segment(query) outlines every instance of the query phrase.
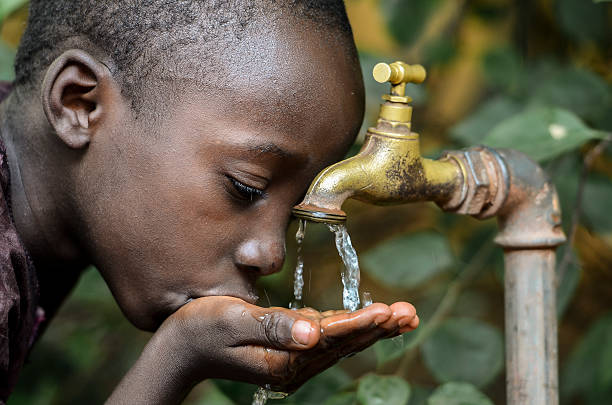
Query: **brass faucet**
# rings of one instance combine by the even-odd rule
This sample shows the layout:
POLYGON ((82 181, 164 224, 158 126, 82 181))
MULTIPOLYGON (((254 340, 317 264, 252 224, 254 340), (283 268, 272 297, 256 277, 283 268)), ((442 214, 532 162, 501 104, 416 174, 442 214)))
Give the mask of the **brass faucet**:
POLYGON ((452 157, 445 157, 439 160, 424 159, 420 153, 419 135, 411 131, 412 99, 405 95, 406 83, 423 83, 427 73, 421 65, 409 65, 403 62, 395 62, 390 64, 380 63, 373 68, 374 79, 380 83, 391 82, 391 92, 382 96, 383 102, 376 125, 368 129, 364 143, 359 153, 355 156, 330 166, 321 171, 312 183, 303 201, 292 209, 294 216, 312 221, 330 223, 343 223, 346 219, 346 214, 341 208, 346 199, 351 198, 374 204, 385 205, 421 201, 433 201, 441 205, 448 205, 463 182, 461 168, 452 157))

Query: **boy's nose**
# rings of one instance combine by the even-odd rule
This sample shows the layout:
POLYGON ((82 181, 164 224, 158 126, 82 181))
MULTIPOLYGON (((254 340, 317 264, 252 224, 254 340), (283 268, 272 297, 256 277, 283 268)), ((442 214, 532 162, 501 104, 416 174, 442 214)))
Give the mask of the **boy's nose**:
POLYGON ((272 274, 281 270, 285 255, 285 248, 284 241, 247 240, 240 245, 235 258, 236 264, 240 267, 253 269, 263 275, 267 275, 272 274))

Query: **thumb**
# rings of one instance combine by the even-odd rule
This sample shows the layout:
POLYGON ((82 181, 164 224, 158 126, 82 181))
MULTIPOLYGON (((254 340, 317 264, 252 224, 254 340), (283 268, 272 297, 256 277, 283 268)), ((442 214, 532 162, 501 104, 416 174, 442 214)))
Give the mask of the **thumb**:
POLYGON ((250 326, 249 336, 244 343, 249 344, 262 346, 285 350, 302 350, 309 349, 315 346, 319 341, 321 333, 319 322, 314 320, 309 319, 292 310, 281 308, 262 308, 253 306, 255 310, 252 313, 253 317, 249 317, 254 321, 250 326))

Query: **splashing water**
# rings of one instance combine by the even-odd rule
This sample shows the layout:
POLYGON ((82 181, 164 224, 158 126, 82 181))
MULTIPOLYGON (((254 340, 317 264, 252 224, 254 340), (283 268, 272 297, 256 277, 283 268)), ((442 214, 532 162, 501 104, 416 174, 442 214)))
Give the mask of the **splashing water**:
POLYGON ((268 399, 282 399, 288 396, 287 393, 271 391, 270 389, 270 385, 267 384, 265 387, 259 387, 255 393, 253 397, 252 405, 265 405, 268 399))
POLYGON ((362 308, 365 308, 369 306, 373 303, 372 300, 371 294, 368 292, 363 292, 362 295, 362 308))
POLYGON ((302 307, 303 291, 304 281, 303 276, 303 272, 304 264, 302 254, 302 244, 305 236, 306 220, 300 219, 298 229, 296 233, 297 251, 297 262, 294 274, 294 300, 290 304, 290 308, 296 310, 302 307))
POLYGON ((252 405, 265 405, 267 401, 269 392, 266 388, 260 387, 259 387, 255 393, 253 397, 252 405))
POLYGON ((359 309, 360 300, 359 295, 360 273, 357 254, 352 245, 350 237, 344 224, 331 224, 327 226, 335 235, 335 241, 338 252, 341 257, 344 264, 344 269, 342 273, 342 282, 344 287, 343 292, 343 308, 352 311, 359 309))

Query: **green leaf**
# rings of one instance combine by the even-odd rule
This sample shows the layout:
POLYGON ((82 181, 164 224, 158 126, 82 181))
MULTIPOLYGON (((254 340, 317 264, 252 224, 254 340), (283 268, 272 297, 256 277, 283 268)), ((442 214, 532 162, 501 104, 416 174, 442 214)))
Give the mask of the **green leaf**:
POLYGON ((567 402, 579 395, 589 404, 595 404, 612 403, 612 386, 609 382, 611 368, 612 368, 610 348, 612 340, 612 312, 600 318, 591 326, 586 334, 571 353, 561 376, 560 391, 562 399, 567 402))
POLYGON ((378 365, 382 365, 401 356, 409 347, 410 341, 419 333, 417 328, 417 331, 406 334, 389 339, 381 340, 374 345, 374 350, 376 354, 378 365))
POLYGON ((563 67, 554 62, 546 62, 538 65, 530 71, 530 88, 533 89, 530 101, 553 106, 564 108, 573 112, 580 117, 598 128, 607 120, 612 104, 612 90, 609 84, 601 77, 589 71, 574 67, 563 67))
POLYGON ((356 393, 352 392, 348 392, 344 393, 340 393, 333 396, 328 399, 324 403, 324 405, 357 405, 357 400, 356 393))
POLYGON ((199 398, 196 404, 205 405, 234 405, 235 403, 228 398, 212 383, 211 386, 202 397, 199 398))
POLYGON ((430 405, 493 405, 493 402, 485 395, 476 389, 473 385, 466 383, 449 382, 437 388, 429 398, 427 404, 430 405))
POLYGON ((409 45, 417 39, 424 27, 429 17, 438 4, 439 0, 413 0, 409 1, 403 0, 386 0, 379 3, 382 13, 386 20, 389 31, 398 42, 403 45, 409 45))
POLYGON ((489 100, 481 105, 475 112, 450 130, 450 136, 464 146, 469 146, 481 143, 488 133, 500 122, 512 116, 520 111, 522 107, 519 103, 507 97, 500 96, 489 100))
POLYGON ((517 51, 512 47, 501 47, 492 49, 485 54, 483 60, 483 66, 485 77, 490 84, 498 88, 511 92, 515 92, 520 89, 524 73, 522 63, 517 51))
POLYGON ((411 391, 410 400, 408 405, 426 405, 428 397, 432 394, 433 389, 413 384, 411 384, 411 391))
MULTIPOLYGON (((317 375, 309 380, 293 394, 284 399, 274 400, 272 404, 285 405, 293 404, 306 405, 319 405, 339 392, 345 386, 351 382, 351 378, 338 366, 334 366, 317 375)), ((238 400, 224 390, 225 394, 232 398, 237 404, 247 403, 251 403, 246 400, 238 400)), ((251 387, 251 397, 253 392, 251 387)))
POLYGON ((27 4, 28 0, 2 0, 0 3, 0 23, 9 15, 15 11, 19 8, 27 4))
POLYGON ((579 153, 567 153, 551 162, 547 170, 552 178, 560 200, 562 217, 562 225, 567 235, 571 232, 572 210, 576 203, 576 197, 578 189, 580 174, 583 168, 583 160, 579 153))
POLYGON ((605 133, 588 128, 573 112, 557 108, 537 106, 528 109, 509 118, 497 125, 483 141, 486 145, 497 148, 513 148, 525 153, 535 160, 540 161, 545 161, 578 147, 592 139, 600 139, 604 137, 605 133))
POLYGON ((457 54, 457 50, 456 43, 452 40, 445 36, 431 42, 424 50, 425 53, 424 58, 424 64, 428 66, 438 65, 443 65, 449 63, 457 54))
POLYGON ((609 178, 602 176, 593 176, 586 181, 582 199, 584 216, 590 228, 599 233, 607 233, 612 232, 612 216, 610 212, 610 203, 612 200, 612 183, 609 178))
POLYGON ((410 386, 405 380, 397 376, 381 376, 370 374, 361 378, 358 386, 357 397, 359 404, 364 405, 406 405, 410 397, 410 386))
POLYGON ((504 352, 502 335, 497 329, 477 320, 466 318, 455 318, 444 321, 422 346, 422 351, 426 365, 439 382, 459 381, 469 382, 477 386, 484 386, 493 380, 502 369, 504 352))
POLYGON ((579 282, 582 271, 579 260, 572 247, 565 243, 561 248, 557 250, 557 276, 559 281, 557 287, 556 300, 557 314, 559 318, 563 315, 568 305, 571 301, 574 295, 579 282), (567 249, 572 249, 570 256, 569 263, 565 265, 563 274, 559 274, 560 267, 567 249))
POLYGON ((452 265, 454 258, 447 240, 445 236, 432 232, 423 232, 398 237, 383 242, 363 255, 361 262, 365 271, 373 277, 386 285, 393 287, 414 287, 424 282, 452 265))
POLYGON ((607 20, 607 9, 606 5, 580 0, 556 0, 556 13, 561 29, 571 38, 578 41, 604 41, 609 34, 609 26, 607 20))
POLYGON ((15 51, 8 47, 4 42, 0 40, 0 81, 12 81, 14 78, 14 70, 13 66, 15 58, 15 51))

